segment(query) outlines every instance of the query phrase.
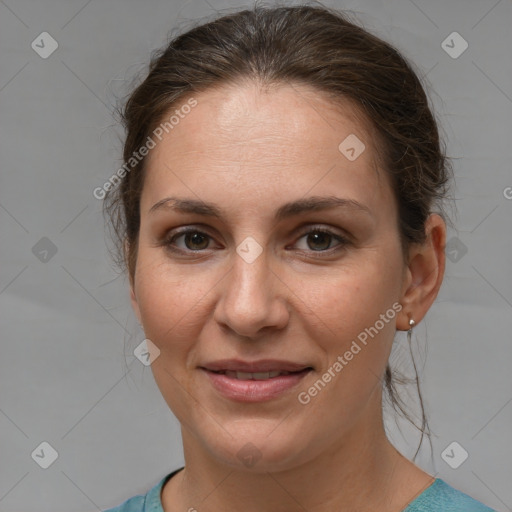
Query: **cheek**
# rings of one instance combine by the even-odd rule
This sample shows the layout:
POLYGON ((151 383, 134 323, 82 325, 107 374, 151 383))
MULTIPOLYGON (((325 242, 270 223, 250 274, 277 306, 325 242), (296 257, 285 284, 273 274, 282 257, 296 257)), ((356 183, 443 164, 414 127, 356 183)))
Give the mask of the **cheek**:
POLYGON ((190 394, 182 390, 186 389, 192 390, 193 377, 187 366, 188 359, 195 349, 193 341, 198 339, 204 322, 201 311, 202 298, 209 292, 204 282, 189 276, 178 275, 164 263, 154 263, 140 266, 136 276, 137 298, 145 334, 160 350, 159 355, 150 366, 156 383, 168 405, 181 422, 186 423, 190 406, 190 394))
POLYGON ((336 277, 323 280, 310 280, 309 286, 301 291, 301 297, 307 297, 307 305, 315 314, 308 324, 310 331, 307 336, 324 352, 322 373, 330 371, 328 390, 319 397, 318 403, 331 402, 355 411, 360 403, 366 403, 378 382, 388 360, 395 333, 395 328, 397 313, 401 307, 398 302, 399 298, 401 269, 399 257, 394 258, 394 252, 390 251, 387 258, 382 258, 380 252, 369 252, 366 258, 361 258, 352 265, 347 265, 336 277))
MULTIPOLYGON (((335 273, 331 273, 326 279, 319 280, 311 278, 303 283, 297 293, 325 325, 330 327, 331 334, 340 336, 344 339, 357 336, 357 334, 377 321, 381 314, 385 314, 400 298, 401 268, 397 265, 383 264, 384 259, 374 254, 370 257, 353 265, 349 265, 335 273)), ((388 255, 387 261, 393 261, 388 255)))
POLYGON ((211 289, 204 280, 194 277, 194 273, 189 271, 186 276, 177 274, 164 263, 141 265, 136 275, 135 286, 138 303, 146 336, 150 339, 162 350, 166 350, 171 347, 175 350, 180 350, 180 341, 190 342, 191 337, 201 326, 198 316, 200 314, 202 301, 211 289))
POLYGON ((308 325, 310 329, 308 336, 323 351, 322 367, 319 371, 318 378, 309 388, 299 390, 306 394, 301 395, 303 400, 310 400, 311 413, 325 418, 325 410, 331 410, 330 419, 326 419, 325 429, 339 429, 339 418, 345 418, 347 425, 356 419, 374 395, 375 390, 380 388, 380 380, 388 359, 395 333, 396 309, 400 308, 397 301, 399 285, 396 279, 400 269, 390 269, 383 275, 381 265, 364 265, 360 272, 343 273, 336 279, 330 279, 322 288, 316 287, 302 290, 303 296, 308 296, 308 304, 315 313, 308 325), (313 322, 315 316, 322 321, 313 322))

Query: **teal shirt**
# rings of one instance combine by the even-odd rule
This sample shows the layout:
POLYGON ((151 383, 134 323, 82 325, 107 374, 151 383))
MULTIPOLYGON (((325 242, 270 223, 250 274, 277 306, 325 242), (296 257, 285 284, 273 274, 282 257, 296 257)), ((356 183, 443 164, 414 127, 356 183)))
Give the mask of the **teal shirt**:
MULTIPOLYGON (((411 502, 402 512, 497 512, 464 493, 452 487, 441 479, 437 477, 434 482, 411 502)), ((159 483, 152 488, 144 495, 137 495, 127 500, 117 507, 109 509, 103 512, 164 512, 162 506, 160 495, 161 489, 168 480, 183 468, 180 468, 164 477, 159 483)))

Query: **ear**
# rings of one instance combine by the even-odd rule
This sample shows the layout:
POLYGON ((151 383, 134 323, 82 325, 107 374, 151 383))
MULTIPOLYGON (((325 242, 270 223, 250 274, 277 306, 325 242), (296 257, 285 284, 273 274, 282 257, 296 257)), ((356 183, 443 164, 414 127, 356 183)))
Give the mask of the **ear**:
POLYGON ((130 280, 130 298, 131 304, 133 311, 134 311, 140 325, 141 324, 142 325, 140 309, 138 303, 133 282, 131 278, 130 280))
POLYGON ((135 275, 131 276, 129 265, 129 246, 128 241, 125 241, 123 247, 125 262, 128 269, 130 286, 130 300, 133 311, 134 311, 140 325, 142 325, 141 319, 141 315, 135 290, 135 275))
POLYGON ((397 319, 397 330, 409 330, 409 320, 413 319, 416 325, 422 320, 437 296, 443 280, 445 267, 446 224, 439 214, 430 214, 425 224, 426 241, 421 244, 413 244, 409 251, 409 262, 406 270, 400 303, 404 306, 397 319))

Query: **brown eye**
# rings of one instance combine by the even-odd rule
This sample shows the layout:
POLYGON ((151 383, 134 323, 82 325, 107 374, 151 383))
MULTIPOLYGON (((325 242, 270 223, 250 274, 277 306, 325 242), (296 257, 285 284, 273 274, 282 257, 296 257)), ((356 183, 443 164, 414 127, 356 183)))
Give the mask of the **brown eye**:
POLYGON ((199 232, 190 232, 184 234, 184 242, 186 247, 191 250, 199 250, 206 249, 209 243, 208 236, 203 233, 199 232))
POLYGON ((194 229, 187 229, 168 237, 163 244, 170 250, 173 251, 186 253, 187 251, 196 252, 202 251, 208 248, 211 238, 208 234, 194 229))
POLYGON ((307 239, 308 247, 314 250, 324 250, 328 249, 332 241, 333 236, 324 232, 316 232, 312 232, 307 235, 307 239))
MULTIPOLYGON (((335 250, 348 244, 348 240, 340 235, 334 233, 328 230, 316 228, 305 233, 299 240, 305 239, 305 244, 301 247, 297 247, 301 250, 319 252, 325 252, 331 249, 335 250), (332 245, 333 241, 337 241, 338 242, 333 248, 332 245)), ((298 241, 296 245, 299 245, 298 241)))

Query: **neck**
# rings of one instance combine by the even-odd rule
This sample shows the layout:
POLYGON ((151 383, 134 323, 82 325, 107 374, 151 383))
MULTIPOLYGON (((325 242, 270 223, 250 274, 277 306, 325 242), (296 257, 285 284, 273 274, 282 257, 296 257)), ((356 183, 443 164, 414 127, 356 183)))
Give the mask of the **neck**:
POLYGON ((255 472, 222 464, 199 446, 195 437, 182 428, 186 468, 169 481, 162 494, 162 501, 166 512, 177 510, 198 510, 206 512, 242 509, 247 512, 305 512, 329 512, 333 510, 378 510, 382 512, 397 512, 403 510, 409 502, 433 481, 431 477, 401 455, 386 438, 381 416, 378 422, 370 420, 373 415, 365 418, 323 452, 305 463, 275 472, 271 470, 255 472))

